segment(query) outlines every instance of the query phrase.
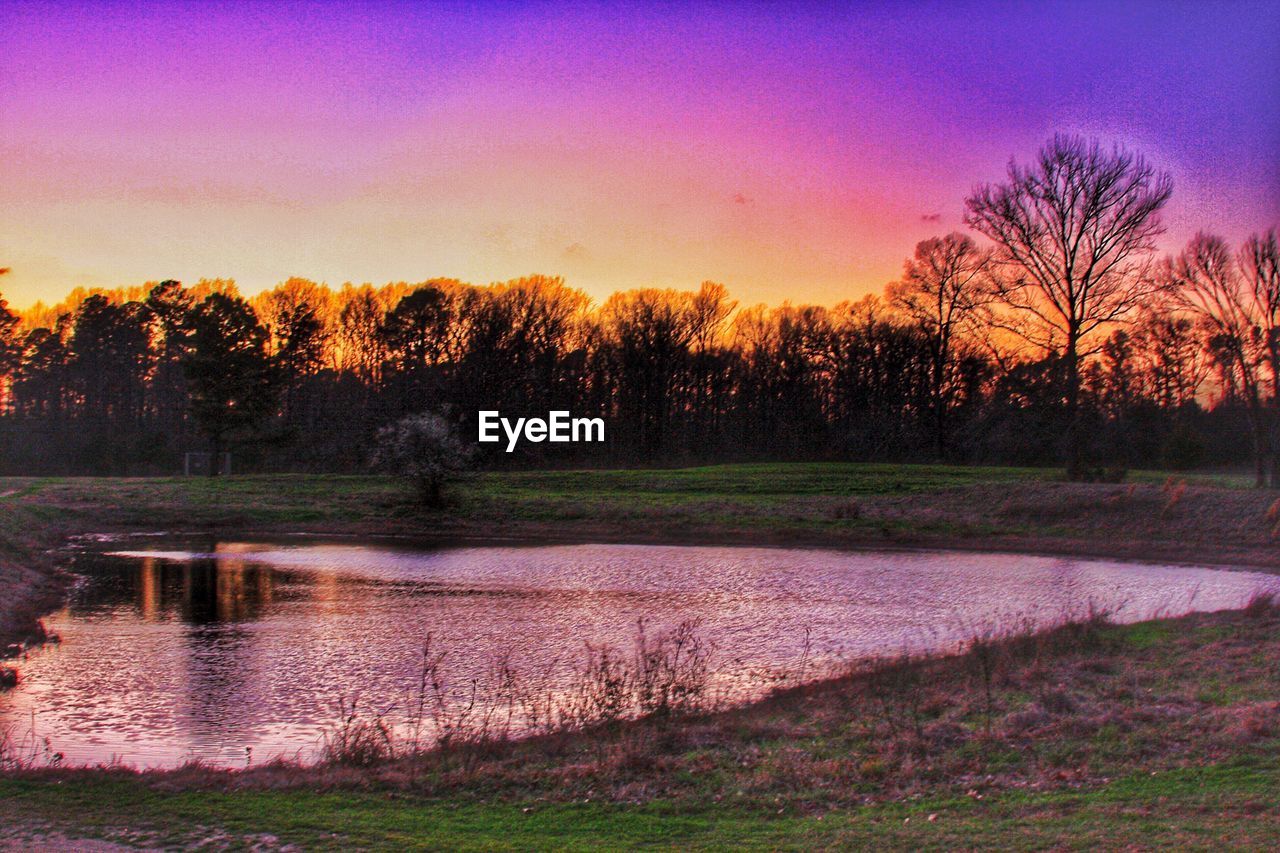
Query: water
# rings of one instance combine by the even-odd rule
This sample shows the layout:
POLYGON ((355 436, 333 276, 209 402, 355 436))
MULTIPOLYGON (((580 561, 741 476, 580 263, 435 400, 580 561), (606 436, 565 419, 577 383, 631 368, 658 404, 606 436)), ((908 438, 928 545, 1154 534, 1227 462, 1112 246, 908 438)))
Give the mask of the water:
POLYGON ((336 720, 338 699, 358 697, 361 707, 397 715, 407 704, 420 672, 422 640, 429 634, 446 655, 443 667, 453 686, 484 675, 502 654, 527 671, 549 671, 579 657, 585 642, 629 649, 640 617, 654 630, 697 619, 699 634, 713 644, 718 688, 742 699, 765 691, 771 672, 797 671, 808 647, 806 672, 828 671, 844 660, 914 649, 950 647, 984 627, 1024 617, 1046 624, 1095 603, 1131 622, 1154 615, 1241 607, 1257 589, 1280 590, 1280 577, 1243 571, 1003 554, 928 552, 841 552, 799 549, 601 545, 413 549, 368 545, 222 542, 188 550, 128 550, 82 556, 75 567, 88 578, 67 607, 47 621, 64 641, 34 653, 21 664, 21 686, 0 697, 0 728, 15 742, 78 765, 119 760, 139 766, 173 766, 194 758, 226 767, 278 756, 313 758, 322 732, 336 720))

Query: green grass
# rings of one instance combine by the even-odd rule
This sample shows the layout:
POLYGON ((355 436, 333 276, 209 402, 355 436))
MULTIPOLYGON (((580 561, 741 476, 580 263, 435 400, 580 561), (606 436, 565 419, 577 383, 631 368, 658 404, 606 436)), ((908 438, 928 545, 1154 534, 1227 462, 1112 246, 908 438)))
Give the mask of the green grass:
MULTIPOLYGON (((320 526, 329 523, 385 522, 390 528, 419 525, 427 522, 464 524, 496 518, 510 521, 557 522, 603 521, 618 524, 642 514, 709 526, 725 526, 749 518, 751 524, 796 529, 831 527, 830 521, 857 522, 829 512, 838 502, 953 495, 980 486, 1008 484, 1013 494, 1018 486, 1058 484, 1062 476, 1056 469, 853 463, 760 463, 683 468, 483 473, 454 488, 454 507, 444 514, 426 514, 409 504, 402 486, 387 477, 367 475, 256 475, 221 478, 0 478, 0 493, 12 492, 0 501, 11 508, 51 506, 58 511, 128 525, 185 521, 190 525, 320 526)), ((1225 474, 1178 478, 1203 487, 1233 488, 1245 485, 1245 479, 1225 474)), ((1148 486, 1164 483, 1169 475, 1162 472, 1134 472, 1133 481, 1148 486)), ((886 522, 890 528, 910 529, 921 522, 899 518, 886 522)), ((996 532, 996 525, 969 524, 980 535, 996 532)), ((941 530, 963 530, 965 525, 939 521, 941 530)))
POLYGON ((134 780, 79 778, 56 783, 0 778, 0 815, 40 830, 142 843, 181 846, 219 835, 232 847, 248 847, 268 836, 309 849, 591 850, 642 847, 700 849, 800 849, 861 847, 1038 849, 1061 845, 1070 849, 1245 846, 1261 849, 1280 843, 1280 819, 1275 792, 1280 786, 1280 760, 1270 758, 1130 776, 1109 784, 1082 790, 929 798, 805 814, 788 805, 775 811, 708 802, 695 806, 657 802, 641 805, 598 803, 474 803, 370 793, 254 790, 164 792, 134 780))
POLYGON ((734 464, 687 468, 482 473, 452 487, 449 507, 430 511, 414 504, 406 486, 390 477, 370 475, 257 475, 217 478, 0 478, 0 550, 20 542, 32 552, 58 545, 72 534, 121 531, 201 531, 234 535, 305 532, 614 541, 690 541, 712 543, 993 548, 1271 564, 1278 561, 1267 494, 1246 488, 1247 478, 1212 474, 1174 476, 1190 486, 1170 507, 1166 472, 1134 472, 1128 485, 1065 483, 1057 469, 831 462, 734 464))
MULTIPOLYGON (((825 462, 821 463, 766 463, 721 465, 680 469, 632 469, 601 471, 551 471, 492 473, 480 477, 471 491, 462 493, 475 503, 504 502, 524 507, 536 502, 549 506, 569 501, 618 502, 669 508, 725 501, 762 508, 781 508, 805 498, 867 498, 930 494, 988 484, 1059 483, 1064 479, 1058 469, 1034 468, 825 462)), ((1239 489, 1251 485, 1244 475, 1218 474, 1174 474, 1158 471, 1137 471, 1128 480, 1133 483, 1163 485, 1169 478, 1204 487, 1239 489)))
MULTIPOLYGON (((217 843, 250 847, 266 834, 310 848, 583 849, 605 847, 716 848, 979 847, 1276 846, 1280 839, 1278 742, 1253 704, 1275 700, 1277 635, 1259 624, 1206 618, 1185 623, 1166 621, 1106 629, 1110 670, 1095 668, 1095 653, 1059 664, 1039 660, 999 697, 998 724, 1010 727, 999 743, 986 742, 987 715, 963 673, 929 688, 946 696, 936 719, 954 723, 956 744, 943 729, 927 761, 892 744, 872 700, 831 690, 805 705, 755 709, 716 722, 710 744, 695 739, 651 756, 644 769, 619 769, 585 748, 569 770, 566 755, 526 751, 478 781, 438 779, 430 790, 380 782, 323 790, 307 776, 302 785, 194 785, 120 774, 68 774, 0 779, 0 833, 56 831, 141 844, 189 845, 226 833, 217 843), (1050 715, 1054 734, 1024 738, 1012 719, 1064 684, 1076 709, 1050 715), (991 773, 1005 780, 981 799, 962 795, 968 778, 986 779, 991 773), (1258 717, 1247 747, 1222 738, 1242 736, 1232 714, 1258 717), (1143 716, 1144 705, 1159 700, 1182 717, 1143 716), (617 794, 638 778, 643 796, 617 794), (1081 788, 1054 781, 1060 770, 1081 788)), ((1269 495, 1247 490, 1247 479, 1223 475, 1181 476, 1192 488, 1170 507, 1163 472, 1135 472, 1132 485, 1067 484, 1051 469, 808 463, 725 465, 683 469, 485 473, 457 487, 451 508, 429 512, 411 503, 402 484, 382 476, 240 476, 216 479, 0 478, 0 555, 15 566, 74 534, 103 531, 206 530, 225 535, 302 531, 677 541, 784 542, 818 545, 962 545, 1227 561, 1233 554, 1275 561, 1269 495)))
POLYGON ((833 463, 768 463, 721 465, 679 469, 629 469, 598 471, 550 471, 491 474, 482 479, 482 489, 492 494, 515 494, 531 491, 555 494, 596 494, 730 496, 878 495, 940 490, 978 483, 1060 479, 1060 473, 1049 469, 931 465, 833 463))
POLYGON ((1161 645, 1169 640, 1175 627, 1168 622, 1146 622, 1131 626, 1128 626, 1123 636, 1126 643, 1136 649, 1145 650, 1161 645))

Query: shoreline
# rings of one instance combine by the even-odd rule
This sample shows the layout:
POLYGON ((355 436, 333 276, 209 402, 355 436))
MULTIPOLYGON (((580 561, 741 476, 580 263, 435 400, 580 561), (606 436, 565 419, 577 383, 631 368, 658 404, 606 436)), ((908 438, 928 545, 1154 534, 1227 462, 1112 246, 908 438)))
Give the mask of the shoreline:
MULTIPOLYGON (((1280 618, 1280 592, 1259 592, 1242 607, 1213 610, 1191 610, 1173 614, 1159 613, 1136 621, 1112 620, 1106 611, 1076 613, 1043 625, 1031 626, 1018 620, 969 639, 958 639, 939 648, 845 659, 833 668, 815 670, 810 678, 797 680, 788 672, 776 686, 755 697, 729 702, 671 718, 675 723, 748 714, 816 692, 832 690, 851 684, 870 685, 878 682, 878 675, 895 670, 901 663, 916 668, 954 670, 954 665, 974 658, 974 644, 989 644, 1002 656, 1029 644, 1054 649, 1057 635, 1092 634, 1101 631, 1124 632, 1181 623, 1210 624, 1223 620, 1280 618), (1255 601, 1262 600, 1260 612, 1255 601)), ((283 766, 301 771, 331 771, 344 762, 323 757, 319 751, 313 759, 301 759, 301 750, 270 753, 257 764, 241 766, 209 764, 197 759, 174 765, 140 765, 113 758, 110 764, 56 764, 21 768, 18 774, 59 779, 78 776, 118 775, 142 779, 163 779, 178 776, 193 768, 230 783, 249 777, 271 777, 270 768, 283 766)), ((499 750, 564 738, 588 739, 597 734, 619 735, 607 726, 506 735, 494 744, 499 750)), ((387 758, 378 764, 442 755, 449 750, 438 747, 425 748, 421 753, 387 758)), ((662 722, 654 717, 626 717, 614 724, 624 727, 646 726, 662 722)), ((291 782, 304 788, 310 783, 304 779, 295 779, 291 782)), ((0 780, 7 772, 0 768, 0 780)))
POLYGON ((1033 836, 1047 843, 1059 833, 1052 820, 1093 813, 1111 848, 1151 842, 1149 826, 1131 826, 1129 809, 1141 802, 1178 848, 1196 839, 1207 813, 1224 815, 1216 837, 1263 847, 1279 836, 1280 714, 1274 671, 1264 663, 1280 650, 1280 607, 1272 600, 1257 606, 1119 625, 1087 618, 1032 632, 1011 631, 988 647, 894 661, 786 687, 745 705, 664 719, 648 717, 600 727, 416 752, 303 765, 278 761, 235 770, 193 765, 164 770, 123 767, 33 767, 0 773, 0 820, 12 837, 45 837, 51 829, 74 838, 128 838, 145 846, 186 847, 193 830, 254 839, 266 834, 282 842, 337 849, 363 845, 416 815, 429 816, 443 847, 501 845, 512 825, 529 828, 539 814, 547 823, 530 847, 546 847, 568 830, 593 839, 615 838, 637 814, 647 820, 638 840, 681 829, 680 815, 705 817, 710 847, 741 829, 761 847, 844 846, 888 838, 919 846, 922 832, 946 833, 944 847, 1026 845, 1028 819, 1040 825, 1033 836), (984 689, 982 660, 993 659, 996 676, 984 689), (1060 814, 1063 796, 1075 797, 1073 810, 1060 814), (1224 673, 1236 687, 1222 694, 1224 673))
POLYGON ((64 576, 66 554, 84 537, 109 536, 335 538, 432 545, 455 543, 696 545, 860 551, 951 551, 1054 556, 1280 573, 1274 494, 1197 484, 1175 508, 1154 481, 1120 486, 1058 482, 1026 469, 971 469, 934 466, 791 465, 712 468, 487 474, 479 485, 458 486, 455 505, 435 514, 416 510, 398 482, 378 477, 299 475, 204 479, 8 478, 0 507, 7 515, 0 527, 0 647, 32 635, 40 617, 60 606, 71 579, 64 576), (758 469, 783 481, 759 494, 758 469), (916 491, 911 478, 931 477, 941 484, 916 491), (813 490, 813 477, 829 477, 826 490, 813 490))
MULTIPOLYGON (((507 534, 481 527, 447 532, 376 532, 372 529, 283 530, 272 528, 244 528, 233 532, 217 528, 162 531, 94 532, 87 536, 111 537, 116 541, 135 539, 176 542, 209 536, 222 541, 264 541, 275 545, 308 541, 317 544, 363 542, 403 546, 407 548, 536 547, 587 545, 619 545, 828 551, 838 553, 892 552, 981 553, 1035 557, 1056 557, 1141 564, 1280 574, 1280 553, 1261 548, 1243 550, 1239 559, 1224 559, 1216 548, 1190 552, 1182 548, 1157 548, 1153 556, 1138 553, 1152 549, 1149 543, 1131 542, 1099 548, 1068 539, 1037 538, 977 540, 970 538, 897 537, 891 540, 853 538, 756 536, 750 531, 727 531, 680 535, 631 533, 611 536, 604 528, 563 533, 532 528, 519 534, 507 534)), ((74 550, 70 542, 56 552, 74 550)))
MULTIPOLYGON (((9 768, 0 777, 0 847, 9 839, 102 838, 147 846, 182 847, 200 843, 193 824, 254 845, 261 836, 317 848, 372 847, 406 831, 444 847, 508 843, 515 826, 530 847, 546 848, 572 832, 588 846, 623 837, 765 847, 918 845, 936 825, 942 847, 1025 845, 1025 821, 1039 822, 1044 840, 1053 839, 1062 796, 1101 822, 1104 848, 1151 842, 1150 833, 1128 834, 1124 808, 1137 797, 1164 821, 1170 847, 1196 841, 1207 809, 1225 815, 1218 838, 1263 846, 1280 839, 1280 807, 1272 794, 1280 782, 1280 687, 1268 662, 1280 654, 1280 608, 1273 602, 1256 608, 1026 634, 1004 647, 999 673, 984 695, 980 654, 970 651, 811 682, 712 715, 631 721, 593 730, 356 763, 135 771, 118 768, 9 768), (681 835, 683 820, 705 821, 705 834, 681 835), (316 820, 339 834, 315 832, 316 820)), ((43 596, 70 583, 67 561, 73 550, 101 548, 105 535, 144 543, 166 537, 386 543, 391 546, 608 543, 1019 554, 1277 572, 1280 560, 1268 513, 1276 495, 1202 485, 1179 491, 1178 503, 1153 481, 1127 487, 1069 484, 992 469, 956 486, 967 470, 843 467, 814 493, 815 468, 744 471, 488 475, 459 492, 447 512, 426 514, 408 502, 400 485, 383 477, 244 477, 214 483, 179 480, 28 480, 0 504, 0 570, 0 611, 8 612, 16 579, 30 578, 43 596)))

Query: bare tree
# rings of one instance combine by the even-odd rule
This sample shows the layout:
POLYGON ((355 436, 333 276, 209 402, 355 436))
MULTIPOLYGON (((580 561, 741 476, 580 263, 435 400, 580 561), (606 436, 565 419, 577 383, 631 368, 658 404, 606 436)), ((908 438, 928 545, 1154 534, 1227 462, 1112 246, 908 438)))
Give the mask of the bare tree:
POLYGON ((887 295, 894 306, 905 313, 928 335, 932 352, 931 379, 935 453, 941 458, 946 453, 948 399, 955 366, 956 339, 974 320, 978 312, 990 299, 990 290, 986 281, 992 251, 980 248, 969 236, 954 232, 943 237, 933 238, 918 243, 913 257, 905 262, 903 279, 888 286, 887 295))
POLYGON ((704 281, 697 292, 692 295, 690 307, 692 330, 692 345, 696 352, 707 352, 716 344, 723 333, 727 320, 737 307, 737 302, 729 298, 727 288, 722 284, 710 281, 704 281))
POLYGON ((386 304, 380 292, 367 284, 357 287, 347 284, 336 298, 340 305, 335 336, 335 350, 338 358, 337 369, 357 375, 368 386, 378 386, 381 381, 381 370, 386 357, 384 337, 380 333, 383 319, 392 306, 386 304))
POLYGON ((1134 324, 1133 339, 1140 372, 1144 375, 1144 392, 1159 407, 1172 413, 1192 402, 1210 372, 1209 358, 1203 329, 1196 319, 1165 305, 1142 309, 1134 324))
POLYGON ((615 293, 601 306, 602 350, 612 363, 615 377, 613 391, 618 420, 635 428, 635 446, 643 458, 655 457, 668 440, 669 424, 673 414, 672 400, 676 395, 694 338, 692 294, 682 291, 648 288, 615 293))
MULTIPOLYGON (((1272 408, 1280 406, 1280 244, 1276 229, 1272 228, 1264 235, 1251 235, 1246 241, 1239 255, 1239 263, 1250 292, 1262 335, 1270 377, 1272 408)), ((1280 453, 1273 461, 1272 485, 1280 485, 1275 482, 1280 476, 1280 453)), ((1273 445, 1280 448, 1280 436, 1273 435, 1273 445)), ((1280 417, 1276 417, 1273 424, 1273 431, 1280 423, 1280 417)))
POLYGON ((1006 328, 1060 358, 1067 419, 1068 474, 1074 478, 1083 475, 1082 434, 1079 411, 1081 360, 1102 345, 1097 331, 1125 319, 1152 296, 1161 283, 1146 272, 1156 237, 1164 231, 1157 214, 1171 196, 1171 176, 1154 168, 1140 156, 1118 147, 1106 150, 1096 141, 1056 134, 1029 167, 1010 162, 1006 183, 979 186, 967 200, 966 223, 996 243, 994 295, 1008 310, 1006 328))
POLYGON ((1280 419, 1277 415, 1277 400, 1280 395, 1280 274, 1276 273, 1280 256, 1274 229, 1265 236, 1252 235, 1238 255, 1233 254, 1223 238, 1198 233, 1178 257, 1167 261, 1163 277, 1174 290, 1178 304, 1197 315, 1209 327, 1210 347, 1225 386, 1245 403, 1251 427, 1257 487, 1280 487, 1280 419))

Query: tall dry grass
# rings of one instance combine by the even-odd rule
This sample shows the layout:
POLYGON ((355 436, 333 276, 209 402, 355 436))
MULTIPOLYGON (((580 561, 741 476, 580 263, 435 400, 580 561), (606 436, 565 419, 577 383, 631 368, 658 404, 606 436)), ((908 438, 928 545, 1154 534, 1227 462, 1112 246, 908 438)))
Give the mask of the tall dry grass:
POLYGON ((724 705, 725 696, 711 688, 714 674, 711 645, 699 635, 696 622, 683 622, 670 630, 653 633, 642 619, 636 623, 631 648, 624 652, 607 646, 585 645, 580 656, 563 667, 558 659, 537 670, 520 669, 508 654, 491 662, 483 676, 451 683, 445 664, 451 653, 429 634, 421 650, 421 668, 400 724, 391 724, 392 710, 363 709, 355 700, 339 699, 337 721, 322 734, 320 757, 326 763, 360 766, 426 752, 456 756, 464 770, 494 748, 519 736, 542 736, 614 728, 626 720, 643 719, 661 721, 710 712, 724 705))
POLYGON ((59 767, 63 765, 64 754, 55 750, 49 738, 37 734, 35 716, 33 711, 28 728, 24 729, 11 725, 0 728, 0 771, 24 770, 39 767, 59 767))

